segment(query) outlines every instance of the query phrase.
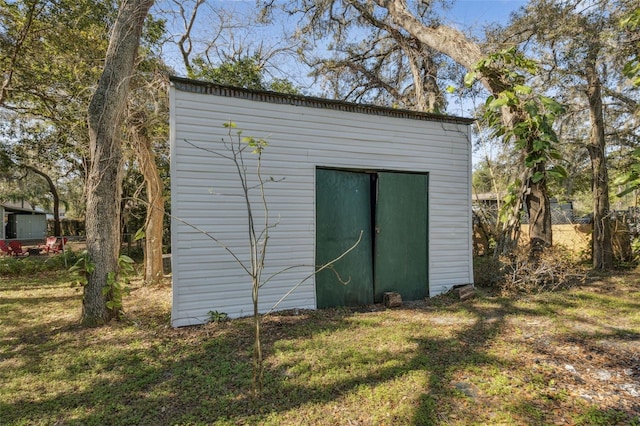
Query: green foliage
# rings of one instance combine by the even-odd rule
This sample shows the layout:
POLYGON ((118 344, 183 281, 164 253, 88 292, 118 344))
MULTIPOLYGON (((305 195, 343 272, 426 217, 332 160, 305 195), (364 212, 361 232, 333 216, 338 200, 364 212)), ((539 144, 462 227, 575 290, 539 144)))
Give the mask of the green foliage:
POLYGON ((637 361, 634 343, 640 329, 638 272, 601 276, 582 288, 515 298, 493 297, 480 290, 477 298, 462 302, 446 294, 400 309, 365 311, 346 308, 336 309, 287 311, 267 316, 264 323, 271 336, 266 342, 265 392, 257 400, 250 397, 252 363, 247 348, 253 330, 249 318, 233 319, 221 326, 169 329, 171 287, 135 292, 125 298, 126 305, 134 306, 123 326, 104 328, 79 328, 74 310, 81 305, 81 293, 70 288, 67 274, 22 275, 8 280, 0 274, 0 340, 9 344, 3 354, 0 418, 8 425, 83 424, 159 424, 166 418, 179 425, 211 424, 296 425, 345 424, 345 417, 370 425, 439 425, 638 424, 637 397, 622 389, 616 376, 631 379, 622 372, 637 361), (586 401, 582 395, 615 395, 615 407, 608 399, 586 401), (597 378, 598 370, 611 371, 615 377, 608 381, 597 378), (459 391, 470 386, 478 393, 477 399, 459 391), (576 367, 578 375, 565 371, 567 363, 576 367), (595 354, 586 364, 585 354, 595 354))
POLYGON ((28 258, 6 257, 2 257, 0 260, 0 274, 8 276, 18 276, 22 274, 31 274, 36 272, 38 268, 35 262, 28 258))
MULTIPOLYGON (((237 133, 238 138, 250 148, 252 149, 252 153, 257 154, 261 154, 268 145, 268 142, 264 139, 261 138, 257 139, 253 137, 242 137, 242 130, 237 130, 236 135, 237 133)), ((236 123, 231 121, 223 123, 223 127, 230 129, 236 129, 237 127, 236 123)))
MULTIPOLYGON (((635 34, 635 49, 632 48, 632 53, 631 58, 624 64, 622 72, 631 82, 636 88, 640 87, 640 42, 638 42, 637 34, 640 27, 640 7, 638 7, 621 20, 620 27, 624 30, 628 30, 631 34, 635 34)), ((619 186, 625 186, 627 187, 618 193, 616 197, 622 197, 640 188, 640 148, 636 148, 632 154, 633 162, 627 171, 615 179, 613 184, 619 186)), ((632 246, 635 261, 640 257, 637 238, 633 240, 632 246)), ((639 112, 636 105, 636 110, 635 115, 639 116, 639 112)))
POLYGON ((107 276, 107 281, 106 285, 102 290, 102 294, 107 297, 106 305, 108 309, 120 312, 122 308, 122 300, 123 296, 128 295, 130 291, 126 278, 135 272, 134 261, 129 257, 125 255, 120 255, 118 259, 118 275, 114 272, 109 272, 107 276))
POLYGON ((511 210, 516 203, 520 195, 519 191, 521 190, 522 182, 518 179, 517 179, 507 186, 507 195, 503 198, 503 202, 499 214, 499 218, 501 222, 505 222, 508 218, 511 210))
POLYGON ((575 423, 577 425, 600 426, 618 425, 627 424, 631 426, 635 426, 640 425, 640 418, 631 419, 621 411, 609 408, 609 409, 598 408, 597 406, 591 406, 583 413, 576 416, 575 423))
MULTIPOLYGON (((103 296, 107 299, 106 304, 107 308, 111 310, 120 311, 122 307, 122 298, 129 293, 127 277, 135 272, 134 261, 128 256, 124 255, 120 255, 118 259, 118 272, 109 272, 107 275, 107 282, 102 291, 103 296)), ((87 250, 83 250, 74 265, 68 271, 77 274, 79 278, 76 284, 83 286, 87 284, 89 275, 95 271, 95 264, 92 260, 87 250)))
POLYGON ((633 259, 634 262, 638 262, 640 258, 640 237, 636 237, 632 239, 631 244, 631 248, 633 259))
POLYGON ((78 254, 67 248, 64 253, 48 256, 11 257, 9 256, 0 257, 0 276, 17 276, 31 274, 43 273, 49 271, 54 271, 65 270, 70 263, 76 262, 78 254))
MULTIPOLYGON (((631 80, 633 85, 640 86, 640 54, 636 51, 635 55, 623 66, 623 74, 631 80)), ((621 20, 620 24, 622 29, 627 29, 632 32, 637 31, 640 27, 640 8, 637 8, 627 16, 621 20)), ((640 43, 636 43, 638 49, 640 49, 640 43)))
POLYGON ((635 161, 630 165, 630 169, 626 172, 614 179, 613 184, 617 186, 626 186, 626 188, 619 192, 616 196, 621 197, 634 191, 640 187, 640 148, 636 148, 631 155, 635 161))
POLYGON ((201 56, 196 57, 193 61, 193 69, 187 76, 191 78, 210 81, 217 84, 233 86, 253 90, 269 90, 282 93, 293 94, 299 94, 299 90, 289 81, 285 79, 274 79, 271 81, 266 81, 264 75, 264 68, 261 62, 261 57, 257 54, 253 54, 255 55, 226 61, 216 66, 212 65, 207 59, 201 56))
POLYGON ((212 66, 204 57, 200 56, 196 57, 193 61, 193 72, 189 74, 189 77, 209 81, 218 84, 240 87, 253 90, 263 90, 262 68, 259 62, 259 58, 254 55, 228 62, 224 62, 218 66, 212 66))
POLYGON ((210 311, 208 312, 209 318, 209 322, 220 323, 225 322, 229 320, 228 314, 223 312, 218 312, 217 310, 215 311, 210 311))
POLYGON ((148 14, 144 24, 143 33, 141 40, 141 45, 148 48, 154 46, 159 46, 164 41, 162 40, 166 33, 166 29, 167 23, 166 19, 159 19, 150 14, 148 14))
POLYGON ((472 185, 475 192, 482 193, 491 192, 493 189, 492 175, 491 170, 489 166, 486 162, 482 162, 474 166, 472 177, 472 185))
POLYGON ((144 228, 139 228, 136 232, 133 239, 134 241, 138 241, 144 239, 146 235, 144 228))
MULTIPOLYGON (((562 159, 562 154, 557 150, 558 138, 552 126, 556 118, 565 112, 565 108, 552 98, 534 93, 533 89, 525 84, 528 75, 536 75, 537 69, 535 62, 527 58, 513 47, 490 55, 476 65, 475 70, 465 76, 465 83, 470 86, 478 75, 500 75, 504 90, 487 98, 483 116, 484 121, 492 131, 492 137, 502 138, 505 143, 512 143, 516 149, 525 153, 524 166, 534 170, 530 179, 532 183, 538 183, 551 178, 560 180, 567 177, 567 171, 559 164, 553 164, 550 168, 542 167, 562 159), (503 117, 503 109, 507 109, 515 117, 514 124, 505 124, 503 117)), ((509 193, 503 206, 503 212, 509 211, 516 201, 518 196, 517 192, 520 188, 520 182, 515 182, 509 188, 509 193)))
POLYGON ((269 83, 268 88, 269 90, 280 93, 296 95, 296 94, 300 94, 300 91, 295 87, 293 83, 288 80, 284 79, 274 79, 269 83))
POLYGON ((252 148, 252 153, 257 154, 262 154, 263 151, 268 145, 267 141, 263 139, 258 139, 251 137, 245 137, 241 140, 245 143, 251 148, 252 148))
MULTIPOLYGON (((3 76, 11 76, 1 102, 12 107, 4 111, 0 140, 0 145, 10 149, 12 163, 17 166, 31 165, 47 173, 58 185, 78 189, 86 164, 84 160, 87 147, 86 113, 89 100, 100 74, 108 43, 108 33, 117 11, 116 2, 92 0, 71 1, 67 0, 54 1, 0 0, 0 66, 3 76)), ((25 197, 42 204, 48 192, 48 187, 38 184, 38 179, 25 178, 29 184, 29 194, 25 197)), ((17 180, 13 180, 4 190, 16 193, 24 193, 17 180)))
POLYGON ((88 277, 95 269, 95 264, 91 261, 90 256, 87 250, 83 250, 79 255, 75 263, 69 268, 69 272, 76 274, 78 278, 76 282, 77 285, 81 285, 83 286, 87 284, 88 277))

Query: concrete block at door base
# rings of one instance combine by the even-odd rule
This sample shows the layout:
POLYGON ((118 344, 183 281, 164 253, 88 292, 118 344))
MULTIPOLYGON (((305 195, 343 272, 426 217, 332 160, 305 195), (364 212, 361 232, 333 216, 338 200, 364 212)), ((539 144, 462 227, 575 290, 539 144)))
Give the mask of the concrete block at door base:
POLYGON ((469 284, 470 285, 466 285, 454 288, 454 292, 459 298, 462 301, 472 298, 476 296, 476 292, 474 286, 469 284))
POLYGON ((385 292, 383 295, 383 302, 385 306, 385 307, 390 308, 402 306, 402 298, 400 294, 396 292, 385 292))

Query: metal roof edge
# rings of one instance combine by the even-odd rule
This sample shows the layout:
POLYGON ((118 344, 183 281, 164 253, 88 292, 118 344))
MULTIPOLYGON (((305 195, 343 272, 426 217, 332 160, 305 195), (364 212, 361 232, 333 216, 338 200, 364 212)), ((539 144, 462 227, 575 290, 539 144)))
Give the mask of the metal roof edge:
POLYGON ((430 113, 385 107, 368 104, 360 104, 323 98, 266 91, 253 90, 230 86, 221 85, 209 82, 184 78, 176 76, 169 76, 170 81, 177 90, 195 93, 219 96, 240 98, 249 100, 279 104, 286 104, 305 107, 336 110, 341 111, 419 120, 444 122, 468 125, 472 124, 476 119, 430 113))
POLYGON ((33 214, 48 214, 44 210, 37 207, 35 209, 31 208, 24 207, 10 203, 0 203, 0 207, 4 208, 5 211, 10 212, 30 213, 33 214))

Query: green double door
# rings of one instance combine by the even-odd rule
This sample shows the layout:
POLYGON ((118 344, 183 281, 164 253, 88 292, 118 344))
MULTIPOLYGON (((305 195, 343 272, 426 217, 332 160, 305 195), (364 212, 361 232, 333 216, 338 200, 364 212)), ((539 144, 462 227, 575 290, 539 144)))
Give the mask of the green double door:
POLYGON ((383 292, 393 291, 400 293, 403 300, 416 300, 428 296, 428 203, 428 178, 427 174, 386 172, 369 173, 323 169, 316 170, 316 266, 323 265, 341 255, 353 245, 362 232, 360 243, 331 267, 316 274, 317 308, 364 305, 382 301, 383 292))

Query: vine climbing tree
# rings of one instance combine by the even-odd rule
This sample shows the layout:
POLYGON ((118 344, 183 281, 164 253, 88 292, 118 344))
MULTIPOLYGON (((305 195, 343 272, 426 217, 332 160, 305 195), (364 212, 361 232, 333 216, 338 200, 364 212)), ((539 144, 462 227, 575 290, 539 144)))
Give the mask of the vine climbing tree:
POLYGON ((519 155, 517 167, 518 177, 509 187, 509 193, 504 201, 501 216, 503 227, 502 237, 497 253, 514 250, 520 235, 520 213, 525 206, 529 218, 529 239, 531 252, 533 256, 552 244, 551 215, 547 186, 548 179, 552 178, 563 179, 568 174, 559 162, 562 158, 557 148, 558 139, 553 127, 554 119, 565 110, 563 106, 551 98, 534 93, 533 89, 526 84, 527 74, 535 75, 537 68, 534 62, 513 48, 495 53, 478 62, 473 71, 466 76, 465 81, 469 85, 480 75, 501 74, 505 89, 488 97, 485 106, 483 117, 487 124, 493 131, 493 137, 500 137, 507 143, 511 143, 519 155))

